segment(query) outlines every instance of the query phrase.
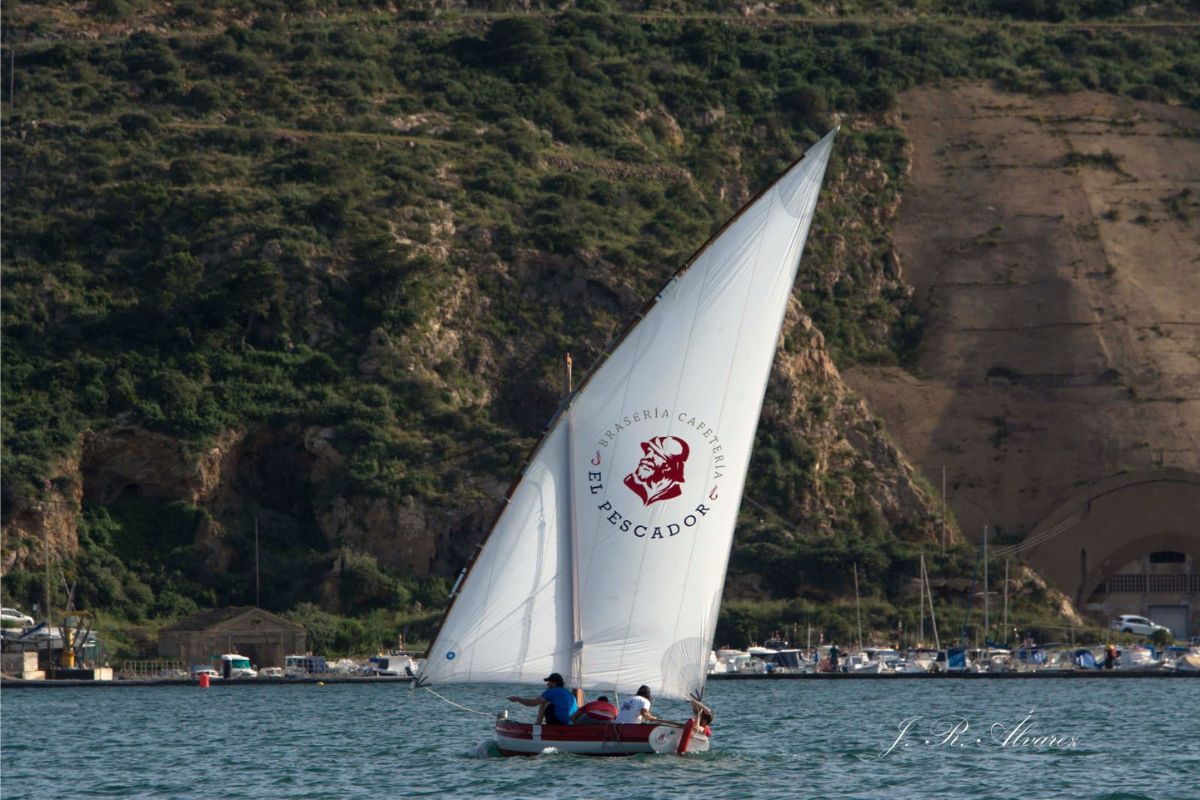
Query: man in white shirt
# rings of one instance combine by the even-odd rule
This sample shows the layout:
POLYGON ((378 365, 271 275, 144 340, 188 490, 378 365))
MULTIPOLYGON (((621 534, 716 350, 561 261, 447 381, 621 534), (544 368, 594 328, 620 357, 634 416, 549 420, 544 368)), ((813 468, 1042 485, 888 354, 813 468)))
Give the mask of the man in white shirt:
POLYGON ((621 703, 620 710, 614 722, 616 724, 633 724, 656 721, 656 717, 650 713, 652 699, 650 688, 642 684, 634 696, 627 698, 621 703))

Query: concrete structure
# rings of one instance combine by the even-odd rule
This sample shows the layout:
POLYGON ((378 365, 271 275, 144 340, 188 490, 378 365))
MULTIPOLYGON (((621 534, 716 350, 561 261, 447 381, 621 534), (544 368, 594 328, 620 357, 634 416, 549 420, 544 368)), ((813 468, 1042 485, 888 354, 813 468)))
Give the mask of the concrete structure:
POLYGON ((1142 614, 1172 629, 1179 639, 1200 635, 1200 476, 1185 471, 1168 469, 1123 475, 1104 480, 1081 491, 1045 518, 1016 548, 1032 567, 1048 578, 1094 621, 1104 623, 1121 614, 1142 614))
POLYGON ((255 607, 247 606, 204 611, 163 628, 159 635, 158 653, 162 658, 179 660, 190 666, 203 664, 208 665, 212 656, 228 653, 237 653, 247 657, 258 667, 283 666, 286 655, 306 652, 307 633, 303 627, 279 616, 255 607))
POLYGON ((27 680, 41 680, 45 678, 45 672, 39 668, 37 651, 25 651, 9 652, 0 653, 0 670, 4 675, 27 680))

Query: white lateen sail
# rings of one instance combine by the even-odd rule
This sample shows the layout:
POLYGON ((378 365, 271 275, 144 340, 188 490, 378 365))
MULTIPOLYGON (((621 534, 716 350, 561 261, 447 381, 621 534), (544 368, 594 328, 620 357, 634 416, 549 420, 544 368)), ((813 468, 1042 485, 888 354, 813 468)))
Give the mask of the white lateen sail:
POLYGON ((652 306, 572 398, 529 461, 494 528, 468 570, 417 680, 422 684, 458 682, 539 682, 552 671, 566 675, 570 686, 630 693, 645 683, 660 697, 701 696, 735 524, 760 411, 783 319, 835 134, 831 132, 774 184, 745 208, 666 286, 652 306))

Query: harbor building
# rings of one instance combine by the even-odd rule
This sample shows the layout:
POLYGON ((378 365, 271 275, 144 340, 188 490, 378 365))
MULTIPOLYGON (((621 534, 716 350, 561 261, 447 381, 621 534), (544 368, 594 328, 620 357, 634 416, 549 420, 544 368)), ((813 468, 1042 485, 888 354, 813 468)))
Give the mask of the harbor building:
POLYGON ((159 634, 158 653, 164 659, 177 660, 189 665, 207 664, 212 656, 227 653, 236 653, 247 657, 257 667, 283 667, 286 655, 306 652, 307 632, 302 626, 252 605, 209 610, 192 615, 162 629, 159 634))

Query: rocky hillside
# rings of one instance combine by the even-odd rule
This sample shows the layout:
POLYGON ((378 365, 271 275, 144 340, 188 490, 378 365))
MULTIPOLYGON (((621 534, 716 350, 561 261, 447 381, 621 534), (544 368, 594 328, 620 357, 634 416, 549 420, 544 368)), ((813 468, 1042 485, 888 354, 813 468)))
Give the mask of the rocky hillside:
MULTIPOLYGON (((339 613, 434 604, 491 520, 506 485, 558 402, 563 352, 586 366, 699 243, 824 130, 843 125, 770 384, 727 593, 732 598, 840 597, 849 589, 850 563, 862 563, 884 624, 923 543, 935 540, 941 523, 932 493, 838 370, 865 364, 909 364, 921 335, 921 312, 894 246, 894 220, 912 157, 896 97, 910 86, 966 74, 1028 91, 1070 91, 1109 64, 1106 89, 1197 103, 1195 44, 1160 32, 957 25, 898 17, 851 23, 800 20, 783 14, 702 18, 596 13, 589 7, 552 15, 401 13, 379 8, 288 10, 104 4, 23 5, 8 12, 5 60, 17 64, 12 87, 4 86, 4 595, 26 604, 40 593, 39 565, 47 542, 78 602, 135 617, 167 617, 200 606, 251 601, 254 538, 264 555, 263 606, 284 611, 310 601, 339 613)), ((942 568, 969 575, 972 556, 951 550, 942 568)))

